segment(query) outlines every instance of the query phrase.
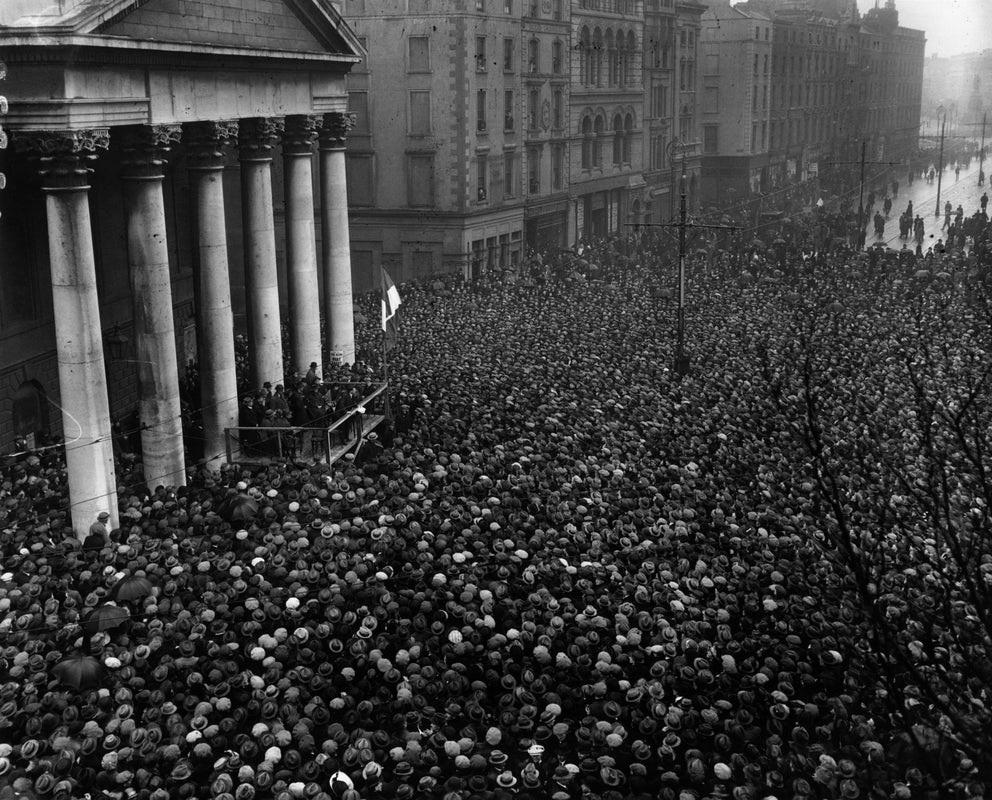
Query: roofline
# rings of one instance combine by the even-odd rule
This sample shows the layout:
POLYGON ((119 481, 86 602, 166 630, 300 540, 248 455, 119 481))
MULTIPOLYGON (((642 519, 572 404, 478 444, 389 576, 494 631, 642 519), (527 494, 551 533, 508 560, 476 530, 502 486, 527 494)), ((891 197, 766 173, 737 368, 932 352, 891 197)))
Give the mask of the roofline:
MULTIPOLYGON (((152 40, 140 40, 123 37, 95 34, 73 34, 32 33, 19 35, 4 35, 3 48, 29 47, 74 48, 103 48, 147 52, 181 53, 212 56, 225 56, 239 58, 258 58, 288 60, 322 63, 342 62, 347 63, 359 63, 363 60, 361 55, 308 51, 290 51, 248 48, 222 45, 152 40)), ((19 30, 1 27, 0 31, 19 30)))
MULTIPOLYGON (((79 9, 77 13, 70 13, 61 24, 43 25, 0 25, 0 31, 11 44, 53 44, 52 37, 59 39, 74 39, 79 36, 95 35, 100 27, 146 4, 150 0, 112 0, 106 5, 79 9), (26 37, 31 38, 30 42, 19 41, 26 37)), ((300 16, 312 24, 322 22, 336 33, 354 53, 357 61, 363 60, 368 56, 352 28, 329 0, 285 0, 288 6, 300 16), (315 14, 323 20, 314 20, 315 14)), ((214 49, 218 54, 226 50, 235 50, 245 49, 220 46, 214 49)), ((43 16, 24 16, 22 20, 44 20, 43 16)), ((189 44, 190 52, 198 52, 197 45, 189 44)), ((304 54, 295 53, 298 57, 304 54)))

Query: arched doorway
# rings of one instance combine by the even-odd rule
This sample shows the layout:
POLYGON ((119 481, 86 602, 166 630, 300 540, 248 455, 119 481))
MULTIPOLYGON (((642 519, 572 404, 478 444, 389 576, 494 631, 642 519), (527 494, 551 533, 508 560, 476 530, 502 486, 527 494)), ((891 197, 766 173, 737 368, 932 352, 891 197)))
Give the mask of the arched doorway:
POLYGON ((30 380, 21 384, 13 396, 12 409, 14 435, 26 439, 29 447, 37 446, 39 435, 47 437, 49 430, 48 407, 47 397, 43 388, 37 381, 30 380))

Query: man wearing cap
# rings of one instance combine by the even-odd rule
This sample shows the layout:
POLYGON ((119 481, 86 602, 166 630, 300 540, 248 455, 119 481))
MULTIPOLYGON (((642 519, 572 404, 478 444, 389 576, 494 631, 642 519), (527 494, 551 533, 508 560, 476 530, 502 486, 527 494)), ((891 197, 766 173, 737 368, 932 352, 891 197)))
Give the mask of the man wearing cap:
POLYGON ((108 543, 109 535, 107 525, 110 515, 107 511, 101 511, 98 515, 96 520, 90 527, 86 538, 83 545, 85 549, 101 549, 108 543))

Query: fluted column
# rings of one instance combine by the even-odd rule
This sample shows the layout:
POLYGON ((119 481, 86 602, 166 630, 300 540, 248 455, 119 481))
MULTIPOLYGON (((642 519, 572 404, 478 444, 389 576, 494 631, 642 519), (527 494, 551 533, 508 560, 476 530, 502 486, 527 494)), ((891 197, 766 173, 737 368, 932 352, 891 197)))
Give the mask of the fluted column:
POLYGON ((354 115, 336 112, 325 114, 319 140, 322 223, 322 265, 325 293, 325 310, 329 355, 332 363, 353 363, 355 356, 354 329, 346 171, 344 150, 347 133, 354 124, 354 115))
POLYGON ((272 192, 271 164, 273 147, 278 140, 280 121, 265 117, 240 120, 239 130, 244 246, 250 352, 252 379, 258 389, 267 381, 274 385, 283 382, 283 361, 272 192))
POLYGON ((101 511, 109 512, 111 528, 119 525, 116 480, 92 232, 88 198, 90 166, 98 151, 108 149, 110 132, 105 128, 96 130, 19 132, 16 139, 18 150, 39 157, 39 172, 46 201, 49 252, 63 428, 68 476, 70 513, 75 534, 82 539, 101 511))
POLYGON ((294 115, 286 117, 283 141, 287 273, 289 292, 289 317, 294 369, 304 375, 313 361, 321 366, 320 305, 316 250, 313 189, 313 144, 317 137, 318 117, 294 115))
POLYGON ((170 147, 181 139, 180 125, 141 126, 125 133, 122 181, 125 200, 129 268, 133 306, 136 355, 139 379, 142 463, 146 483, 149 487, 185 485, 186 480, 177 359, 163 183, 167 155, 170 147))
POLYGON ((199 315, 200 335, 198 339, 202 414, 204 430, 204 460, 209 462, 225 454, 225 428, 236 426, 238 421, 238 405, 234 350, 234 340, 223 185, 224 145, 237 134, 237 122, 206 122, 190 124, 186 131, 187 159, 196 199, 200 302, 199 315))

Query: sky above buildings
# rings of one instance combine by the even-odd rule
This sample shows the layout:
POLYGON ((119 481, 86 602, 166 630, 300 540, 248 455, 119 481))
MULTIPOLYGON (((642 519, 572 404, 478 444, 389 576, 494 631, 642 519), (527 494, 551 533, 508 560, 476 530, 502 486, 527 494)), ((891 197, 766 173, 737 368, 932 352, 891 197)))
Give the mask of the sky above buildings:
MULTIPOLYGON (((992 0, 896 0, 901 26, 925 30, 927 34, 927 55, 946 56, 992 48, 992 0)), ((864 12, 875 6, 875 0, 858 0, 859 8, 864 12)))

